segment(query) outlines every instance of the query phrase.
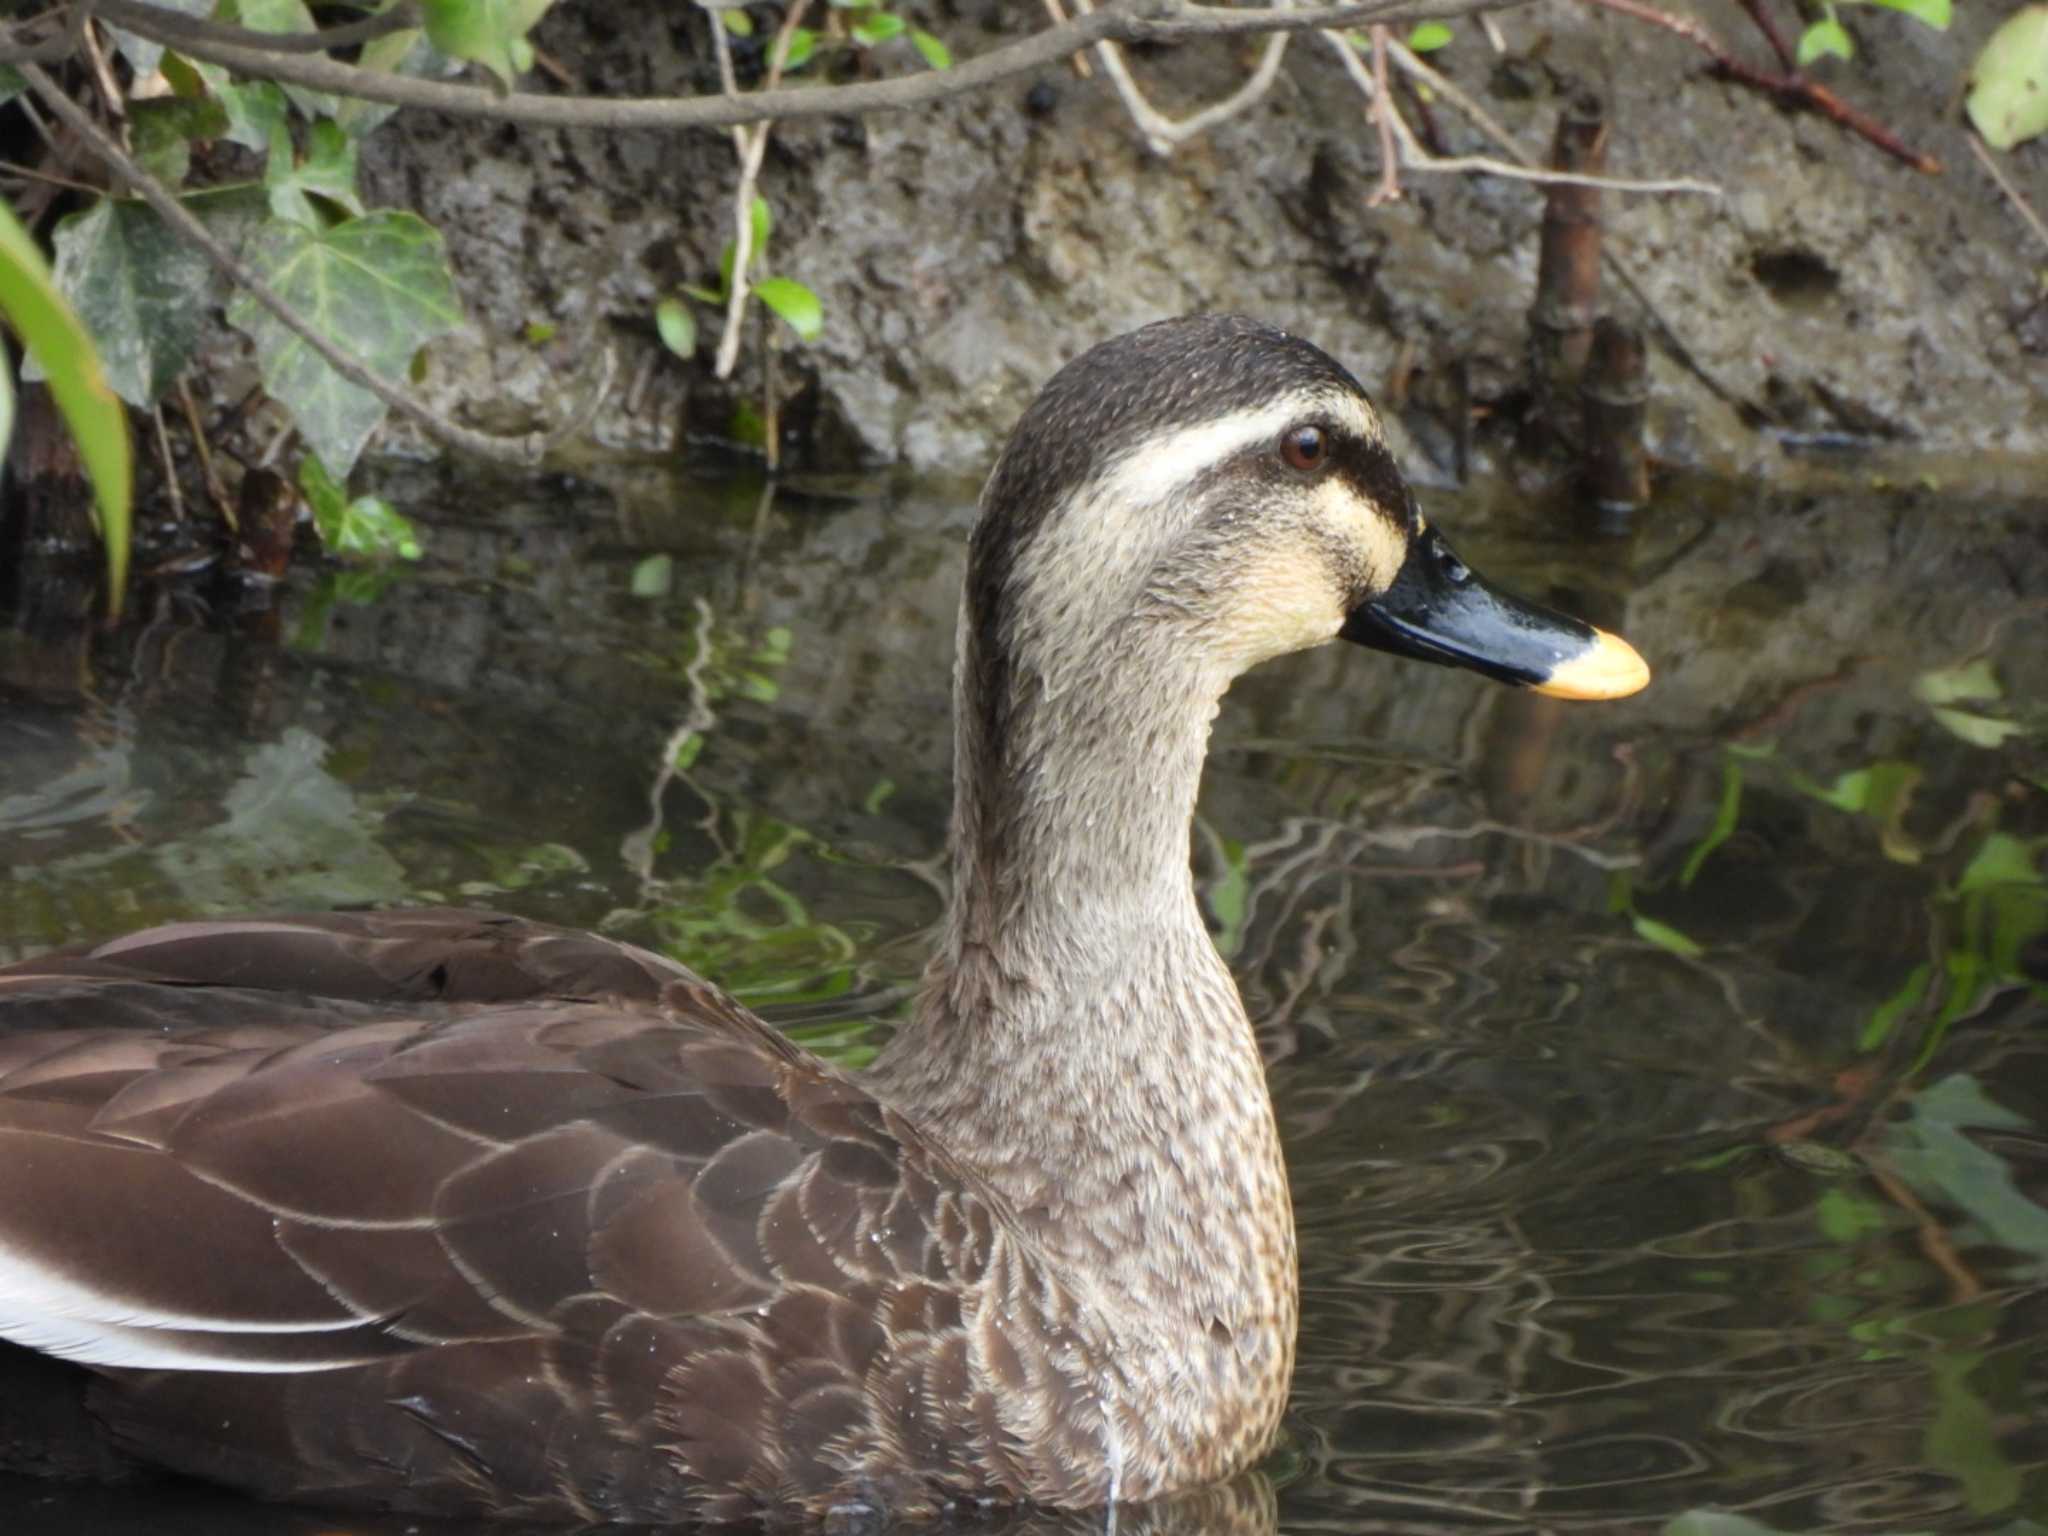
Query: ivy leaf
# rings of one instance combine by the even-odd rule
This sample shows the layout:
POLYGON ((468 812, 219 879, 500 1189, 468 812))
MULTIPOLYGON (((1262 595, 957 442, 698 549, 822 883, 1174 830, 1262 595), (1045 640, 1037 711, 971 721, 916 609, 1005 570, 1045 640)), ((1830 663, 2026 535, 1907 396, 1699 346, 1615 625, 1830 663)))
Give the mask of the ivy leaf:
POLYGON ((356 144, 333 119, 320 119, 307 133, 307 152, 302 160, 295 156, 288 135, 281 131, 272 140, 264 180, 271 210, 276 217, 319 229, 329 222, 310 200, 315 194, 360 217, 364 213, 356 188, 357 157, 356 144))
POLYGON ((143 409, 154 405, 192 358, 199 343, 212 276, 205 256, 174 236, 152 209, 140 202, 104 199, 86 212, 68 217, 59 225, 53 240, 56 281, 98 344, 106 382, 121 398, 143 409))
POLYGON ((339 558, 351 558, 419 560, 422 551, 414 526, 385 499, 368 495, 350 500, 345 487, 330 474, 317 455, 308 453, 300 464, 299 480, 325 548, 339 558))
MULTIPOLYGON (((255 30, 292 35, 313 33, 317 27, 304 0, 235 0, 241 24, 255 30)), ((292 84, 282 87, 286 96, 309 118, 332 116, 339 106, 335 97, 292 84)))
POLYGON ((672 296, 660 301, 655 309, 657 330, 664 344, 679 357, 687 358, 695 354, 697 339, 697 329, 694 314, 687 304, 672 296))
POLYGON ((434 46, 449 57, 477 62, 495 74, 506 88, 532 64, 532 50, 525 37, 547 11, 552 0, 424 0, 423 12, 428 36, 434 46))
POLYGON ((1846 60, 1853 58, 1853 44, 1846 30, 1834 16, 1830 15, 1810 25, 1802 35, 1797 46, 1796 61, 1800 68, 1806 68, 1826 54, 1846 60))
POLYGON ((909 32, 910 41, 931 69, 938 71, 950 69, 953 63, 953 58, 946 44, 934 35, 921 29, 912 28, 909 32))
MULTIPOLYGON (((411 213, 384 210, 319 231, 277 220, 260 230, 247 257, 260 276, 324 336, 388 380, 400 378, 421 344, 460 325, 462 317, 440 233, 411 213)), ((383 401, 343 379, 307 344, 246 293, 231 304, 227 319, 254 338, 266 390, 290 409, 302 434, 322 460, 345 476, 385 413, 383 401)))
POLYGON ((96 511, 107 564, 111 612, 118 616, 126 584, 132 487, 132 452, 125 412, 103 377, 90 335, 66 302, 33 239, 4 202, 0 200, 0 309, 29 352, 44 364, 53 396, 73 435, 93 486, 96 511))
POLYGON ((224 106, 214 98, 165 96, 128 102, 134 156, 140 165, 158 179, 174 187, 182 183, 189 168, 191 141, 226 137, 230 123, 224 106))
MULTIPOLYGON (((446 72, 450 65, 445 55, 432 45, 422 29, 410 28, 387 34, 364 45, 356 61, 356 68, 376 73, 412 76, 430 76, 446 72)), ((342 100, 332 117, 351 137, 362 138, 399 110, 395 104, 353 98, 342 100)))
MULTIPOLYGON (((110 29, 116 47, 128 60, 138 78, 149 76, 157 71, 165 50, 162 44, 115 27, 110 29)), ((153 0, 160 8, 188 16, 202 18, 209 16, 214 10, 214 0, 153 0)))
POLYGON ((811 341, 821 333, 823 324, 822 305, 816 294, 806 286, 791 279, 771 276, 761 279, 755 286, 755 292, 765 306, 789 325, 803 341, 811 341))
POLYGON ((1453 40, 1454 35, 1450 26, 1438 21, 1427 21, 1419 24, 1412 30, 1407 40, 1407 48, 1418 54, 1440 50, 1453 40))
POLYGON ((2048 131, 2048 4, 2024 7, 1995 30, 1972 66, 1965 106, 1973 126, 1989 146, 2002 151, 2048 131))

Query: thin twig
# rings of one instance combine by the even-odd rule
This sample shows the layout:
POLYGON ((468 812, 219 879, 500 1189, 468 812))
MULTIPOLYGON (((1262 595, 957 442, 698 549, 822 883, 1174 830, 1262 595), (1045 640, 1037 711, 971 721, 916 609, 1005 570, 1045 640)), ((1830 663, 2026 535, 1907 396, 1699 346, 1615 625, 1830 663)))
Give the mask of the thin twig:
POLYGON ((1709 56, 1712 73, 1773 96, 1788 105, 1808 107, 1853 132, 1923 174, 1939 174, 1940 161, 1905 144, 1892 130, 1869 114, 1844 102, 1832 89, 1794 69, 1777 75, 1740 61, 1699 22, 1665 12, 1644 0, 1585 0, 1590 4, 1606 8, 1671 32, 1691 42, 1709 56))
POLYGON ((197 405, 187 382, 182 378, 177 383, 176 390, 184 416, 190 430, 194 449, 209 496, 231 530, 237 527, 238 520, 235 509, 220 478, 197 405))
MULTIPOLYGON (((1269 38, 1258 65, 1244 84, 1228 96, 1181 119, 1170 118, 1154 106, 1137 85, 1115 41, 1102 41, 1095 50, 1130 116, 1145 137, 1149 150, 1163 158, 1171 155, 1175 147, 1252 106, 1269 91, 1276 77, 1289 38, 1284 32, 1269 38)), ((1074 0, 1084 17, 1093 11, 1092 0, 1074 0)), ((1285 0, 1276 9, 1289 8, 1285 0)))
POLYGON ((215 42, 195 33, 189 17, 135 0, 99 0, 101 12, 120 26, 197 58, 265 79, 362 99, 471 117, 558 127, 671 130, 904 109, 951 98, 1054 63, 1101 41, 1142 42, 1311 30, 1379 21, 1410 23, 1502 8, 1503 0, 1386 0, 1294 10, 1268 7, 1237 9, 1178 0, 1113 0, 1098 10, 955 64, 954 68, 877 81, 681 98, 568 98, 435 81, 359 68, 318 57, 285 57, 276 50, 215 42))
MULTIPOLYGON (((736 363, 742 332, 742 320, 751 285, 750 274, 753 224, 751 206, 773 119, 751 126, 735 126, 732 131, 741 170, 735 197, 735 244, 725 326, 715 361, 714 376, 721 380, 729 378, 736 363)), ((798 0, 787 9, 771 50, 766 89, 772 90, 779 84, 796 28, 808 7, 809 0, 798 0)), ((706 6, 706 14, 714 32, 723 88, 730 94, 737 94, 726 30, 717 13, 706 6)))
POLYGON ((419 425, 428 435, 445 446, 497 462, 527 465, 539 455, 536 439, 504 439, 466 429, 442 418, 408 393, 375 374, 317 330, 119 146, 36 64, 24 63, 16 67, 47 108, 86 143, 110 169, 124 179, 179 236, 205 253, 217 268, 242 287, 349 382, 369 392, 419 425))
MULTIPOLYGON (((1068 17, 1060 0, 1043 0, 1043 5, 1051 22, 1056 26, 1066 24, 1068 17)), ((1071 63, 1076 77, 1083 80, 1092 79, 1093 71, 1086 53, 1076 53, 1072 58, 1071 63)))
POLYGON ((175 462, 165 423, 162 405, 152 407, 150 414, 161 462, 163 477, 174 521, 183 522, 185 517, 184 502, 176 471, 175 462))
POLYGON ((1975 132, 1966 132, 1966 137, 1973 153, 2008 199, 2021 219, 2044 243, 2048 245, 2048 225, 2016 185, 2009 178, 1975 132))
POLYGON ((1380 181, 1366 200, 1368 208, 1397 200, 1403 195, 1399 180, 1400 156, 1391 122, 1400 116, 1388 84, 1387 53, 1390 35, 1385 24, 1374 24, 1369 32, 1373 53, 1372 73, 1374 90, 1371 96, 1372 114, 1377 127, 1381 153, 1380 181))
MULTIPOLYGON (((1425 65, 1398 40, 1389 39, 1388 57, 1406 70, 1411 63, 1421 66, 1419 78, 1470 117, 1476 114, 1475 126, 1497 130, 1488 135, 1518 159, 1512 162, 1479 155, 1446 157, 1430 154, 1397 110, 1390 113, 1387 126, 1399 142, 1402 170, 1432 174, 1483 174, 1541 185, 1557 184, 1585 186, 1625 193, 1723 195, 1725 190, 1716 183, 1690 178, 1624 178, 1558 171, 1522 161, 1519 146, 1468 96, 1425 65)), ((1374 100, 1375 81, 1354 48, 1340 33, 1323 34, 1364 96, 1374 100)))

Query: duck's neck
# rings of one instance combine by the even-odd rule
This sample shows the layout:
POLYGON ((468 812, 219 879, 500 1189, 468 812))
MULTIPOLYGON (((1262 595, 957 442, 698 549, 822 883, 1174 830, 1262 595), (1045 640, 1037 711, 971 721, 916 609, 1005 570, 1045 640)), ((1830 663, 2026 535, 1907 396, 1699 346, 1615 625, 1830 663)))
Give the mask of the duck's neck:
POLYGON ((1114 1302, 1267 1359, 1284 1372, 1292 1341, 1295 1275, 1291 1213, 1264 1070, 1236 988, 1202 924, 1189 867, 1189 834, 1209 730, 1226 678, 1195 673, 1143 634, 1081 652, 1067 672, 985 666, 965 625, 956 691, 956 803, 953 825, 954 890, 946 929, 913 1020, 874 1067, 875 1084, 1006 1195, 1054 1256, 1113 1289, 1114 1302))

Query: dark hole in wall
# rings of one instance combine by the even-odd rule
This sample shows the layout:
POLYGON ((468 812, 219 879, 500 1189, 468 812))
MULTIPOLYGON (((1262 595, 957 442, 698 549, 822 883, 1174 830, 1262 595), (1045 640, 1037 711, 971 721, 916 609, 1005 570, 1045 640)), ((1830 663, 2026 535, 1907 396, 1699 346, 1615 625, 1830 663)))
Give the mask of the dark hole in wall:
POLYGON ((1833 295, 1840 286, 1840 275, 1832 265, 1811 251, 1795 247, 1754 253, 1750 263, 1752 273, 1774 300, 1785 307, 1806 308, 1817 306, 1833 295))

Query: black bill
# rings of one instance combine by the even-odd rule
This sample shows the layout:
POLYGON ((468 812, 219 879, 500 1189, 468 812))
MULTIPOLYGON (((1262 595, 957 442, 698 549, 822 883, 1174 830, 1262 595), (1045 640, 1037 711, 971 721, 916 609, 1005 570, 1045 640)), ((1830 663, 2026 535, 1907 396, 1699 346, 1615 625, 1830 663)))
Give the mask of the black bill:
POLYGON ((1386 592, 1351 611, 1341 632, 1343 638, 1399 655, 1474 670, 1494 679, 1570 699, 1610 699, 1632 694, 1649 682, 1649 667, 1629 643, 1615 635, 1493 587, 1462 562, 1434 528, 1424 527, 1416 536, 1396 579, 1386 592))

